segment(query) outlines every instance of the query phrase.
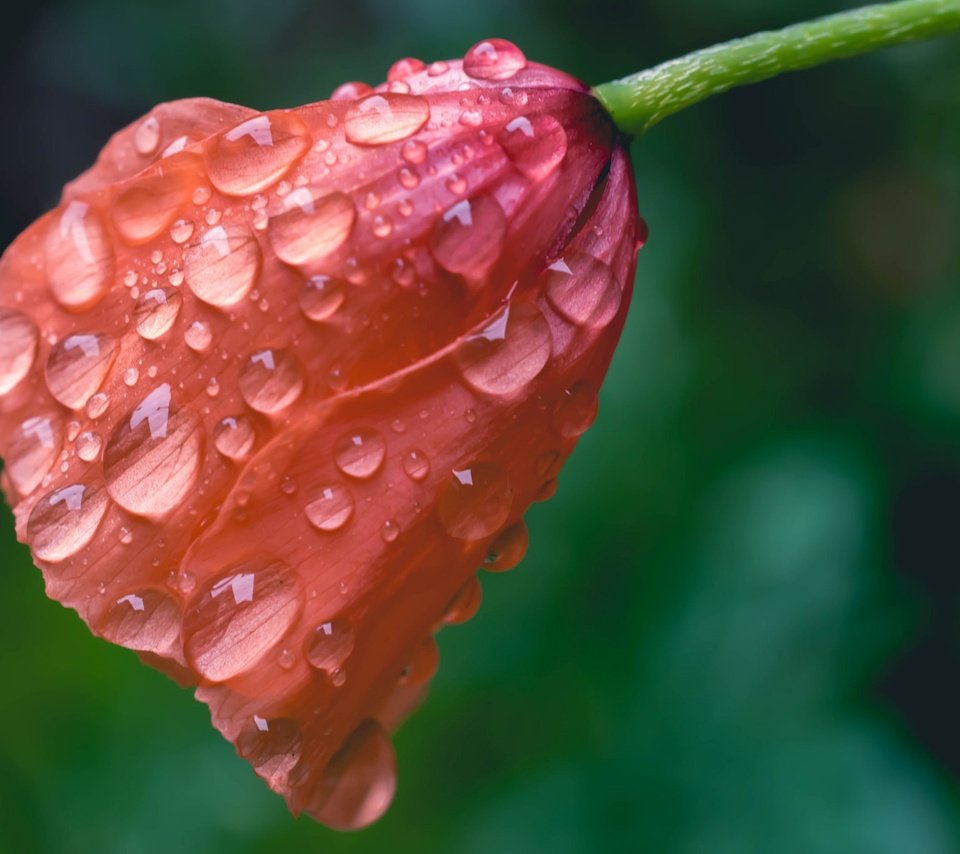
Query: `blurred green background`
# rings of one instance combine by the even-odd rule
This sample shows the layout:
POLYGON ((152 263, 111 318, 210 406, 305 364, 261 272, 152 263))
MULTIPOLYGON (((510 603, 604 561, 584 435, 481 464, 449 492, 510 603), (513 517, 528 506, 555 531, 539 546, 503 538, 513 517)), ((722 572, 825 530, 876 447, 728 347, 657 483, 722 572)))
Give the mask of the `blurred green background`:
MULTIPOLYGON (((0 542, 0 852, 558 852, 950 852, 960 850, 960 637, 960 248, 960 40, 897 49, 731 93, 667 121, 634 146, 640 200, 652 237, 640 256, 634 306, 602 398, 600 416, 564 472, 556 499, 530 512, 531 548, 518 571, 484 579, 485 604, 473 622, 441 633, 442 666, 427 703, 396 736, 401 777, 395 805, 378 826, 345 836, 290 815, 210 726, 206 709, 129 653, 92 638, 76 617, 48 600, 4 509, 0 542)), ((598 83, 713 42, 846 7, 812 0, 616 0, 514 2, 240 0, 68 0, 9 8, 0 31, 0 235, 5 243, 56 200, 60 185, 88 165, 110 133, 161 100, 203 94, 265 108, 321 99, 345 79, 381 80, 396 57, 450 58, 491 34, 515 40, 529 56, 598 83)))

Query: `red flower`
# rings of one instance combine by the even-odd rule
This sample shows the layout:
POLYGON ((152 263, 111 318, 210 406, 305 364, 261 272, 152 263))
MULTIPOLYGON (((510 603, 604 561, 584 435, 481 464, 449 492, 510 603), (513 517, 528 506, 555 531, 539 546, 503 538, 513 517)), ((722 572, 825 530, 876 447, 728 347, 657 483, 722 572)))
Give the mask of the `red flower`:
POLYGON ((434 631, 472 616, 480 601, 475 569, 506 570, 520 561, 527 543, 522 517, 530 503, 552 495, 560 467, 596 413, 597 393, 624 321, 641 230, 625 144, 586 87, 557 71, 527 62, 515 45, 493 39, 474 46, 462 61, 432 64, 402 59, 377 89, 348 83, 329 101, 266 114, 201 98, 165 104, 111 139, 93 168, 66 187, 62 204, 22 233, 0 262, 0 449, 6 461, 3 487, 51 597, 76 610, 93 630, 189 685, 210 706, 214 723, 287 804, 335 827, 360 827, 381 815, 394 793, 395 771, 389 733, 418 702, 437 666, 434 631))

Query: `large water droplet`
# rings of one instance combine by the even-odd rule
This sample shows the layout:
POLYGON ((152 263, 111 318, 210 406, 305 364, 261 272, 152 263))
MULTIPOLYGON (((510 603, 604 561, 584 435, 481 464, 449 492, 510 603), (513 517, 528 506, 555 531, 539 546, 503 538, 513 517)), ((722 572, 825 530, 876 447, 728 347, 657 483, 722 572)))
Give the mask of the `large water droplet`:
POLYGON ((118 597, 95 628, 101 635, 112 642, 133 650, 161 653, 168 651, 175 645, 179 637, 181 613, 179 605, 163 591, 147 588, 118 597))
POLYGON ((311 320, 319 322, 327 319, 335 313, 345 300, 344 288, 339 281, 328 276, 318 275, 312 277, 306 281, 300 295, 300 306, 305 316, 311 320))
POLYGON ((315 199, 311 191, 304 187, 293 191, 284 197, 284 212, 271 218, 269 235, 271 244, 279 259, 289 264, 296 265, 303 264, 323 258, 341 247, 350 236, 356 217, 356 211, 351 198, 340 191, 315 199))
POLYGON ((302 595, 296 574, 280 561, 260 558, 248 560, 238 564, 204 588, 194 600, 185 617, 183 628, 184 651, 192 666, 205 678, 214 682, 221 682, 248 670, 279 642, 297 619, 302 607, 302 595))
POLYGON ((35 358, 38 340, 38 330, 31 320, 21 313, 10 309, 0 307, 0 396, 8 393, 29 373, 35 358))
POLYGON ((108 235, 100 217, 84 202, 72 201, 53 216, 45 243, 46 274, 54 297, 66 310, 81 311, 89 308, 105 296, 111 283, 113 271, 113 254, 108 235))
POLYGON ((467 337, 456 353, 465 380, 476 390, 491 394, 506 395, 520 390, 536 377, 546 365, 551 353, 551 337, 549 327, 541 312, 533 304, 524 303, 516 305, 508 304, 480 331, 467 337))
POLYGON ((539 115, 531 119, 523 116, 517 117, 506 124, 499 136, 499 142, 513 163, 522 174, 534 181, 540 181, 552 173, 565 157, 567 150, 567 135, 562 125, 553 116, 539 115))
POLYGON ((304 379, 301 367, 296 357, 290 351, 279 349, 264 349, 251 354, 240 371, 239 386, 242 397, 252 409, 267 414, 277 412, 287 407, 297 400, 304 388, 304 379))
POLYGON ((235 304, 246 296, 258 276, 261 264, 261 252, 258 244, 251 232, 241 225, 222 225, 206 230, 198 243, 187 249, 184 261, 184 272, 188 285, 196 296, 203 301, 214 306, 223 307, 235 304))
POLYGON ((582 253, 572 252, 553 263, 542 274, 547 296, 554 308, 566 319, 576 324, 597 327, 605 326, 613 319, 620 305, 621 294, 619 285, 610 267, 592 256, 582 253))
POLYGON ((505 529, 494 541, 491 545, 483 566, 486 570, 496 572, 504 571, 514 568, 523 558, 527 549, 529 537, 526 524, 522 520, 505 529))
POLYGON ((430 109, 426 99, 415 95, 392 93, 370 95, 351 107, 345 116, 344 125, 347 140, 358 145, 377 145, 395 142, 407 138, 421 129, 429 119, 430 109))
POLYGON ((390 805, 396 788, 396 760, 390 738, 377 721, 369 720, 359 726, 331 759, 318 782, 307 812, 319 821, 335 829, 347 830, 360 828, 370 824, 382 816, 390 805))
POLYGON ((63 442, 63 424, 55 415, 38 415, 27 419, 12 431, 5 452, 4 462, 5 472, 21 495, 28 495, 39 485, 56 460, 63 442))
POLYGON ((353 650, 355 639, 354 629, 347 619, 341 617, 319 624, 306 638, 304 644, 304 653, 309 664, 313 667, 331 674, 340 669, 353 650))
POLYGON ((481 277, 498 258, 502 250, 507 224, 503 210, 493 198, 484 195, 458 202, 451 207, 436 221, 431 237, 431 250, 438 263, 450 272, 472 277, 481 277))
POLYGON ((519 71, 526 67, 527 61, 524 55, 517 46, 508 41, 495 38, 479 42, 468 50, 463 59, 463 69, 466 74, 477 79, 492 80, 504 80, 513 76, 519 71))
POLYGON ((125 184, 114 201, 111 212, 114 225, 121 236, 128 244, 139 245, 151 241, 165 231, 175 219, 179 210, 190 198, 192 180, 201 168, 199 157, 193 154, 180 154, 163 162, 125 184))
POLYGON ((598 400, 597 393, 593 385, 588 380, 581 380, 565 391, 556 411, 556 422, 557 428, 561 435, 571 438, 581 435, 591 426, 596 417, 598 409, 598 400))
POLYGON ((453 471, 450 477, 442 487, 438 503, 438 517, 449 534, 456 539, 472 541, 482 539, 496 532, 508 519, 513 500, 513 492, 506 474, 497 464, 486 462, 478 462, 466 468, 453 471))
POLYGON ((469 620, 476 614, 480 607, 482 599, 482 588, 476 575, 472 575, 454 596, 448 605, 442 618, 443 622, 449 625, 461 624, 469 620))
POLYGON ((294 112, 276 111, 251 118, 213 138, 207 146, 206 153, 207 170, 211 183, 223 193, 236 196, 252 194, 264 189, 277 181, 288 171, 295 161, 305 154, 311 145, 309 130, 294 112))
POLYGON ((133 135, 133 140, 134 146, 139 154, 147 156, 155 152, 159 145, 161 132, 159 120, 154 116, 148 116, 139 123, 135 129, 133 135))
POLYGON ((224 417, 217 425, 214 432, 214 444, 217 451, 224 456, 234 461, 241 461, 247 457, 255 444, 256 435, 253 423, 250 418, 244 415, 224 417))
POLYGON ((290 772, 300 760, 302 751, 302 737, 300 729, 296 721, 286 718, 268 719, 255 715, 249 725, 242 731, 237 740, 237 748, 239 755, 250 763, 256 770, 258 774, 273 785, 282 785, 290 772))
POLYGON ((176 319, 181 306, 182 298, 178 289, 172 287, 162 286, 148 289, 138 299, 134 312, 137 331, 144 338, 148 340, 156 340, 170 330, 176 319))
POLYGON ((384 437, 378 431, 371 429, 359 429, 343 435, 334 443, 334 459, 339 470, 350 477, 364 479, 372 477, 382 466, 386 452, 386 443, 384 437))
POLYGON ((329 532, 337 530, 343 527, 353 514, 354 508, 354 501, 349 491, 346 487, 338 485, 331 485, 318 490, 317 497, 305 506, 305 513, 309 522, 320 531, 329 532))
POLYGON ((83 484, 73 484, 53 491, 42 497, 33 508, 27 523, 27 539, 36 558, 53 563, 62 561, 77 553, 92 540, 108 506, 106 491, 83 484))
POLYGON ((104 474, 110 496, 128 511, 145 516, 159 516, 176 507, 189 492, 196 478, 203 450, 203 431, 199 420, 187 410, 177 411, 171 407, 171 385, 164 383, 147 395, 127 418, 123 419, 113 432, 104 449, 104 474))
POLYGON ((45 379, 50 392, 57 401, 71 409, 81 409, 101 386, 115 359, 118 349, 118 342, 110 336, 96 333, 77 333, 62 340, 54 346, 48 357, 45 368, 45 379))

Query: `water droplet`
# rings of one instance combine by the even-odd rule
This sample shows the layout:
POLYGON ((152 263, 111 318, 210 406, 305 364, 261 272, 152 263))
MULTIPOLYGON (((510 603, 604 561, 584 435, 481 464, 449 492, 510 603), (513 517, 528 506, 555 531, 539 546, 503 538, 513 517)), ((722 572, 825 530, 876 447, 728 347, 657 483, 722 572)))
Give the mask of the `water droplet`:
POLYGON ((529 538, 528 531, 525 524, 522 520, 505 529, 493 542, 482 567, 487 571, 500 572, 511 569, 518 565, 525 555, 527 550, 529 538))
POLYGON ((587 254, 572 252, 550 265, 542 275, 545 285, 546 294, 552 306, 566 319, 579 325, 602 328, 615 317, 620 305, 621 293, 618 282, 609 266, 587 254))
POLYGON ((428 68, 428 75, 432 77, 440 76, 448 71, 449 67, 447 63, 443 61, 434 61, 428 68))
POLYGON ((185 219, 179 219, 174 222, 170 229, 170 236, 174 243, 181 245, 187 242, 193 235, 195 226, 191 220, 185 219))
POLYGON ((354 510, 354 504, 352 496, 346 487, 338 485, 332 485, 319 490, 316 498, 305 506, 305 513, 309 522, 320 531, 329 532, 339 530, 345 525, 352 515, 354 510))
POLYGON ((506 80, 527 66, 526 58, 517 46, 508 41, 500 39, 490 39, 479 42, 469 49, 464 57, 463 64, 463 71, 473 78, 487 80, 506 80))
POLYGON ((199 320, 193 322, 186 330, 184 334, 184 340, 187 346, 192 350, 196 352, 202 352, 207 350, 210 346, 212 342, 212 331, 209 323, 205 321, 199 320))
POLYGON ((63 405, 73 409, 81 409, 100 387, 114 362, 118 349, 118 341, 108 336, 95 333, 78 333, 63 339, 51 349, 45 368, 45 379, 52 396, 63 405))
POLYGON ((431 236, 431 250, 438 263, 448 271, 473 277, 482 277, 500 255, 507 226, 506 218, 500 205, 489 196, 481 195, 468 200, 458 202, 448 209, 437 221, 431 236))
POLYGON ((4 471, 20 494, 26 495, 32 492, 41 482, 56 460, 63 443, 63 426, 61 421, 53 415, 37 415, 25 420, 12 431, 5 449, 4 462, 4 471))
POLYGON ((330 760, 316 786, 314 795, 306 811, 317 820, 334 829, 347 830, 361 828, 379 819, 389 807, 396 789, 396 760, 389 737, 377 721, 369 720, 359 726, 330 760))
POLYGON ((199 157, 194 154, 181 154, 161 162, 149 170, 125 183, 113 203, 111 214, 114 225, 124 241, 135 246, 149 242, 168 229, 189 197, 191 185, 201 167, 199 157))
POLYGON ((453 173, 447 178, 446 185, 447 189, 453 194, 458 195, 462 195, 467 189, 467 182, 462 176, 457 173, 453 173))
POLYGON ((300 295, 300 307, 305 316, 311 320, 320 322, 327 319, 335 313, 343 303, 345 298, 344 290, 340 282, 328 276, 320 275, 312 277, 306 281, 300 295))
POLYGON ((254 446, 256 438, 255 428, 251 419, 244 415, 224 417, 217 425, 214 431, 214 444, 217 451, 224 456, 234 461, 240 461, 246 458, 254 446))
POLYGON ((408 140, 401 148, 401 156, 407 162, 415 165, 425 163, 428 152, 427 144, 419 140, 408 140))
POLYGON ((442 619, 445 624, 452 625, 464 623, 473 617, 479 609, 482 599, 482 588, 476 575, 472 575, 454 596, 446 608, 442 619))
POLYGON ((53 491, 42 497, 31 511, 27 524, 27 538, 35 558, 53 563, 62 561, 77 553, 92 540, 108 506, 106 491, 82 484, 73 484, 53 491))
POLYGON ((123 373, 123 383, 129 387, 135 386, 139 380, 139 370, 135 367, 132 366, 125 369, 123 373))
POLYGON ((98 458, 102 446, 102 442, 99 434, 92 431, 85 431, 78 436, 76 442, 76 451, 80 459, 86 462, 91 462, 98 458))
POLYGON ((147 290, 137 301, 134 312, 137 331, 144 338, 148 340, 156 340, 168 332, 173 325, 179 312, 182 300, 180 292, 174 288, 162 286, 147 290))
POLYGON ((54 297, 65 308, 72 311, 84 311, 100 301, 108 292, 113 273, 113 254, 107 232, 99 216, 84 202, 72 201, 54 215, 51 221, 45 244, 46 274, 54 297))
POLYGON ((351 235, 356 217, 356 210, 350 197, 340 192, 334 192, 316 199, 308 188, 303 187, 291 192, 284 200, 284 212, 271 219, 269 235, 271 244, 278 257, 284 262, 294 265, 304 264, 323 258, 341 247, 351 235))
POLYGON ((110 401, 109 395, 101 392, 92 395, 88 401, 85 410, 87 415, 90 419, 95 420, 103 416, 109 407, 110 401))
POLYGON ((420 178, 416 170, 408 167, 402 167, 399 171, 398 175, 400 184, 406 189, 414 189, 420 184, 420 178))
POLYGON ((285 670, 290 670, 296 665, 296 658, 293 652, 289 648, 284 648, 279 653, 277 657, 278 666, 285 670))
POLYGON ((350 108, 344 119, 345 134, 348 141, 360 145, 379 145, 403 140, 420 130, 429 119, 430 111, 427 99, 418 96, 394 93, 384 93, 369 96, 350 108))
POLYGON ((158 119, 154 116, 148 116, 140 122, 134 131, 133 138, 134 146, 139 154, 147 156, 155 152, 159 145, 160 139, 160 124, 158 119))
POLYGON ((386 520, 381 528, 381 537, 385 543, 390 543, 395 542, 401 532, 399 526, 394 520, 386 520))
POLYGON ((351 81, 340 85, 331 93, 330 100, 337 101, 353 101, 370 94, 373 90, 368 84, 357 81, 351 81))
POLYGON ((478 332, 468 336, 457 352, 457 358, 465 380, 476 390, 487 393, 501 395, 511 394, 521 389, 534 379, 546 365, 551 353, 551 337, 549 327, 541 312, 532 304, 523 303, 518 305, 507 305, 478 332))
POLYGON ((38 340, 38 332, 36 326, 24 315, 16 311, 0 307, 0 396, 7 394, 29 373, 35 358, 38 340))
POLYGON ((391 83, 405 78, 424 69, 426 65, 421 60, 408 57, 396 61, 390 68, 387 74, 387 81, 391 83))
POLYGON ((295 355, 284 349, 264 349, 251 354, 241 370, 239 380, 239 386, 242 397, 251 408, 262 413, 275 413, 289 406, 298 399, 304 388, 304 379, 301 367, 295 355))
POLYGON ((286 718, 268 719, 255 715, 249 725, 244 728, 237 740, 237 750, 240 756, 249 762, 259 775, 273 786, 284 785, 287 777, 300 760, 302 752, 302 734, 296 721, 286 718))
POLYGON ((195 206, 200 206, 205 205, 210 199, 212 194, 212 190, 210 186, 204 184, 195 188, 191 196, 191 200, 195 206))
POLYGON ((418 646, 411 659, 403 671, 401 680, 404 685, 409 686, 424 685, 431 680, 438 670, 440 653, 436 641, 432 635, 428 635, 418 646))
POLYGON ((567 151, 567 135, 562 125, 551 115, 538 115, 531 119, 523 116, 517 117, 507 123, 499 135, 499 142, 518 170, 529 179, 539 181, 551 174, 563 160, 567 151))
POLYGON ((331 674, 341 669, 354 648, 355 636, 353 627, 345 617, 338 617, 320 624, 306 638, 304 644, 304 654, 309 664, 313 667, 331 674))
POLYGON ((421 450, 413 449, 406 453, 403 457, 402 465, 405 472, 410 478, 416 481, 424 480, 429 474, 430 468, 429 460, 426 454, 421 450))
POLYGON ((309 132, 299 117, 294 112, 276 111, 251 118, 213 138, 209 143, 205 153, 209 179, 216 188, 227 195, 239 196, 255 193, 273 184, 286 174, 295 161, 306 153, 312 142, 309 132))
POLYGON ((507 521, 513 501, 513 492, 507 476, 499 466, 493 463, 480 462, 459 470, 454 470, 442 489, 438 503, 438 517, 449 534, 456 539, 473 541, 482 539, 496 532, 507 521))
POLYGON ((561 435, 571 438, 581 435, 592 425, 596 417, 598 409, 597 391, 589 381, 583 380, 576 383, 570 388, 565 390, 556 413, 556 422, 557 428, 561 435))
POLYGON ((392 232, 392 223, 389 218, 381 215, 374 217, 372 229, 375 236, 379 238, 387 238, 392 232))
POLYGON ((266 559, 252 559, 238 564, 203 588, 189 607, 183 625, 184 652, 189 662, 201 676, 213 682, 221 682, 248 670, 279 642, 296 621, 302 608, 302 596, 296 575, 282 561, 266 559))
POLYGON ((380 433, 372 429, 360 429, 341 436, 334 444, 334 459, 339 470, 348 476, 359 479, 369 478, 376 474, 384 462, 386 451, 386 442, 380 433))
POLYGON ((154 589, 141 589, 118 598, 96 626, 96 630, 107 640, 133 650, 161 653, 172 649, 179 639, 181 613, 178 604, 165 593, 154 589))
POLYGON ((108 491, 115 501, 131 513, 147 516, 159 516, 176 507, 192 488, 198 471, 203 449, 203 431, 198 419, 187 410, 174 410, 171 405, 171 387, 165 382, 147 395, 127 418, 122 419, 109 438, 104 451, 103 467, 108 491))
POLYGON ((219 307, 234 305, 247 295, 259 273, 261 262, 261 252, 258 244, 251 232, 241 225, 221 225, 207 230, 202 236, 199 243, 191 246, 186 251, 184 261, 184 271, 187 283, 195 295, 204 302, 219 307))

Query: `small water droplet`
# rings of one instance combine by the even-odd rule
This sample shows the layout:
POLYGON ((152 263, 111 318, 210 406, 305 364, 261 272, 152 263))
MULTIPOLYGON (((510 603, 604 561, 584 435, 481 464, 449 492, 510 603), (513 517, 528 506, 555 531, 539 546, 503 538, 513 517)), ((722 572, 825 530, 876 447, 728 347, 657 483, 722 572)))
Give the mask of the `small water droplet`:
POLYGON ((244 415, 224 417, 214 429, 214 444, 217 451, 224 456, 234 461, 241 461, 247 457, 255 444, 256 436, 255 430, 252 420, 244 415))
POLYGON ((345 617, 338 617, 320 624, 306 637, 304 644, 304 654, 309 664, 313 667, 331 674, 341 669, 354 648, 355 638, 353 627, 345 617))
POLYGON ((125 369, 123 373, 123 383, 129 387, 135 386, 139 380, 139 370, 135 367, 132 366, 125 369))
POLYGON ((445 624, 452 625, 464 623, 473 617, 479 609, 482 599, 482 588, 475 574, 471 576, 454 596, 446 608, 442 619, 445 624))
POLYGON ((412 449, 403 456, 402 466, 405 472, 413 481, 422 481, 429 475, 430 469, 430 465, 428 457, 423 451, 416 449, 412 449))
POLYGON ((333 315, 344 302, 345 296, 343 287, 339 281, 328 276, 318 275, 312 277, 306 281, 300 295, 300 307, 305 316, 311 320, 319 322, 327 319, 333 315))
POLYGON ((435 61, 428 66, 428 75, 432 77, 440 76, 446 73, 449 69, 449 65, 443 61, 435 61))
POLYGON ((395 542, 401 532, 399 526, 394 520, 386 520, 381 527, 381 537, 385 543, 390 543, 395 542))
POLYGON ((458 202, 448 209, 437 221, 431 236, 431 250, 438 263, 448 271, 474 278, 482 278, 500 255, 507 226, 506 218, 500 205, 490 196, 480 195, 471 199, 458 202))
POLYGON ((85 484, 72 484, 53 491, 40 498, 32 510, 27 523, 27 538, 35 558, 53 563, 62 561, 76 554, 92 540, 107 509, 108 499, 105 491, 85 484))
POLYGON ((284 212, 271 219, 269 235, 271 244, 278 257, 287 264, 302 265, 323 258, 341 247, 351 235, 356 217, 356 210, 350 197, 337 191, 316 199, 309 189, 302 187, 289 194, 284 201, 284 212))
POLYGON ((175 322, 180 309, 182 298, 179 291, 170 287, 160 286, 148 290, 141 295, 136 304, 134 313, 137 331, 144 338, 148 340, 156 340, 168 332, 175 322))
POLYGON ((295 112, 275 111, 250 118, 235 127, 216 136, 207 145, 205 154, 208 174, 211 182, 216 188, 227 195, 238 196, 252 194, 264 189, 282 178, 296 161, 307 152, 312 143, 309 131, 295 112))
POLYGON ((354 510, 354 504, 352 496, 346 487, 338 485, 332 485, 318 490, 317 495, 305 508, 305 513, 309 522, 320 531, 329 532, 341 529, 349 520, 354 510))
POLYGON ((85 409, 87 415, 90 419, 95 420, 103 416, 109 408, 110 398, 106 393, 99 392, 92 395, 87 402, 85 409))
POLYGON ((357 81, 350 81, 340 85, 331 93, 330 100, 335 101, 353 101, 370 94, 373 90, 368 84, 357 81))
POLYGON ((513 501, 513 492, 506 474, 497 464, 486 462, 477 462, 466 468, 454 470, 442 489, 438 503, 438 517, 450 536, 462 540, 473 541, 482 539, 496 532, 507 521, 513 501))
POLYGON ((265 349, 253 353, 246 361, 240 373, 239 382, 240 393, 247 404, 256 411, 268 414, 278 412, 294 403, 300 396, 304 387, 303 371, 295 355, 289 351, 281 349, 265 349))
POLYGON ((405 78, 411 75, 421 71, 425 68, 425 63, 418 59, 409 57, 395 61, 388 71, 386 80, 391 83, 405 78))
POLYGON ((348 141, 360 145, 380 145, 399 141, 408 137, 420 130, 429 119, 430 111, 428 101, 420 96, 395 93, 384 93, 369 96, 350 108, 344 119, 345 134, 348 141))
POLYGON ((222 307, 233 305, 245 298, 259 274, 261 263, 261 252, 255 237, 242 225, 220 225, 206 231, 198 243, 189 247, 186 251, 184 259, 184 271, 187 284, 199 299, 211 305, 222 307))
POLYGON ((96 630, 107 640, 133 650, 161 653, 168 651, 174 646, 179 638, 181 613, 178 604, 164 592, 153 589, 141 589, 117 598, 105 615, 96 625, 96 630))
POLYGON ((102 441, 99 434, 93 431, 85 431, 78 436, 76 442, 76 451, 80 459, 86 462, 91 462, 95 460, 99 457, 102 445, 102 441))
POLYGON ((334 443, 334 458, 338 469, 346 475, 359 479, 366 479, 375 475, 382 465, 386 454, 386 441, 380 433, 372 429, 359 429, 343 435, 334 443))
POLYGON ((287 647, 281 649, 277 656, 277 662, 281 669, 290 670, 295 666, 296 660, 296 655, 287 647))
POLYGON ((52 217, 45 245, 46 274, 54 297, 66 310, 83 311, 100 301, 108 292, 113 273, 113 254, 108 234, 99 216, 84 202, 72 201, 52 217))
POLYGON ((170 236, 174 243, 181 245, 187 242, 193 235, 195 226, 191 220, 185 219, 178 219, 172 225, 170 229, 170 236))
POLYGON ((184 340, 188 348, 196 352, 204 352, 209 348, 212 342, 212 330, 210 324, 205 321, 199 320, 194 322, 184 331, 184 340))
POLYGON ((35 358, 39 337, 37 329, 33 322, 20 312, 0 307, 0 396, 7 394, 29 373, 35 358))
POLYGON ((615 316, 620 306, 621 296, 620 286, 609 266, 585 253, 572 252, 549 265, 542 275, 546 294, 552 306, 566 319, 579 325, 598 327, 606 326, 615 316))
POLYGON ((199 206, 205 205, 210 199, 212 194, 212 190, 210 186, 204 184, 195 188, 192 194, 191 199, 194 205, 199 206))
POLYGON ((64 338, 54 346, 48 357, 45 368, 45 381, 53 397, 62 404, 72 409, 81 409, 101 386, 115 360, 119 343, 111 337, 95 333, 77 333, 64 338))
POLYGON ((502 39, 490 39, 479 42, 469 49, 464 57, 463 64, 464 72, 475 79, 492 80, 506 80, 527 66, 526 58, 517 46, 510 42, 502 39))
POLYGON ((411 139, 404 143, 401 149, 401 157, 407 162, 415 165, 425 163, 428 152, 427 146, 423 141, 411 139))
POLYGON ((7 440, 4 456, 4 471, 20 494, 26 495, 32 492, 38 486, 52 467, 62 446, 63 440, 63 424, 56 415, 36 415, 25 420, 14 429, 7 440))
POLYGON ((134 131, 133 138, 134 146, 139 154, 147 156, 155 152, 159 145, 160 141, 160 124, 158 119, 154 116, 148 116, 140 122, 134 131))
POLYGON ((237 564, 204 587, 194 598, 183 621, 184 652, 189 662, 201 676, 213 682, 221 682, 248 670, 276 645, 296 621, 302 608, 303 598, 296 574, 279 560, 251 559, 237 564))
POLYGON ((505 529, 493 542, 482 567, 487 571, 498 572, 504 571, 514 568, 524 558, 528 545, 529 535, 525 524, 522 520, 505 529))

